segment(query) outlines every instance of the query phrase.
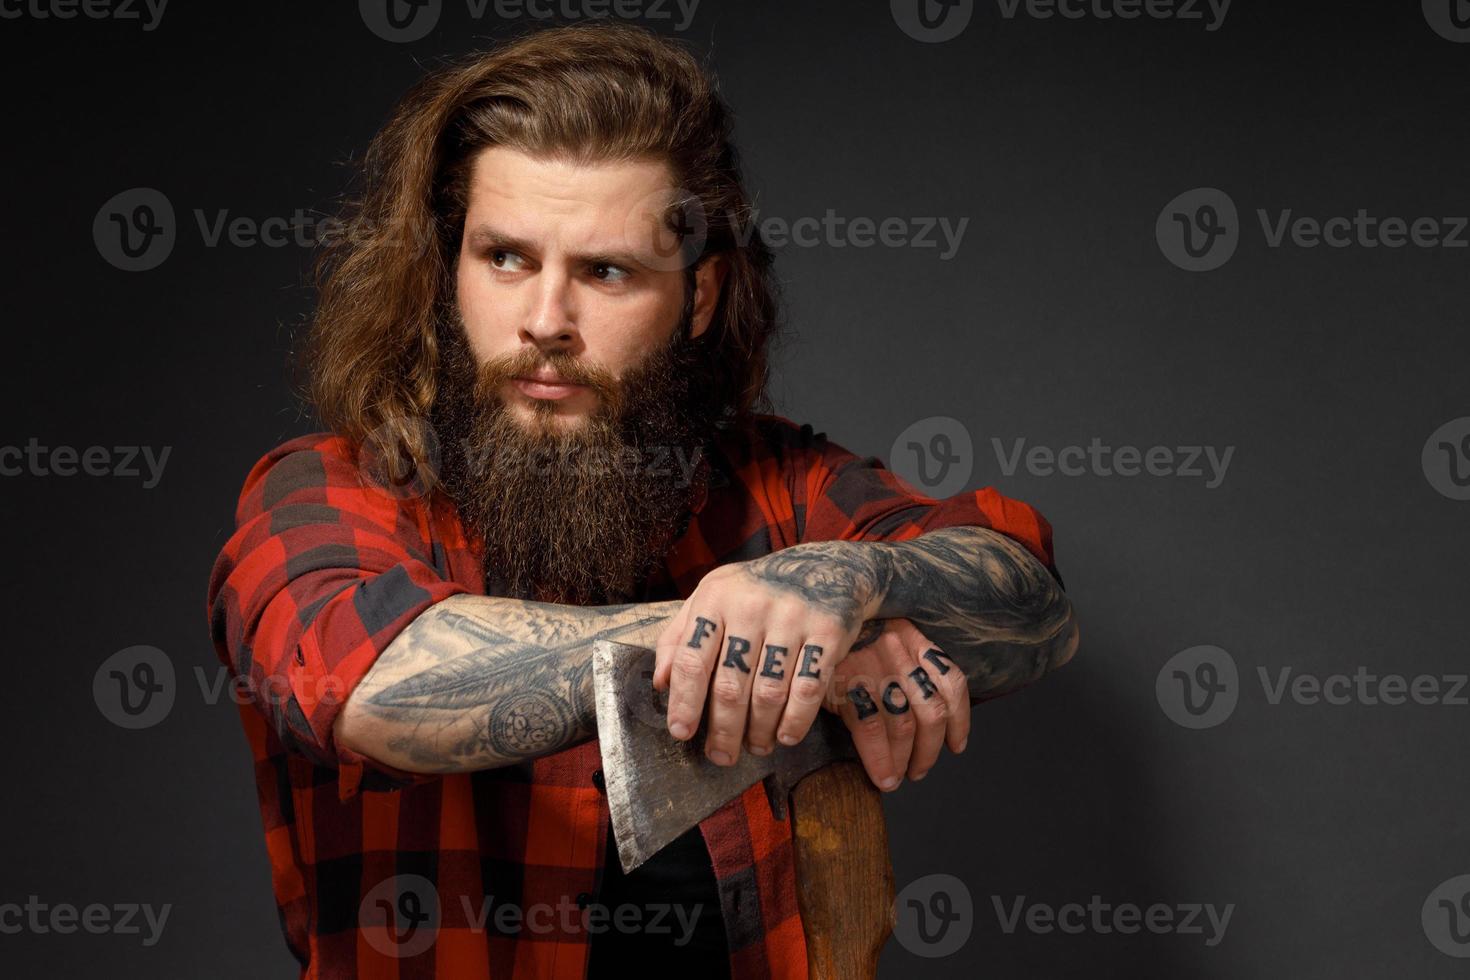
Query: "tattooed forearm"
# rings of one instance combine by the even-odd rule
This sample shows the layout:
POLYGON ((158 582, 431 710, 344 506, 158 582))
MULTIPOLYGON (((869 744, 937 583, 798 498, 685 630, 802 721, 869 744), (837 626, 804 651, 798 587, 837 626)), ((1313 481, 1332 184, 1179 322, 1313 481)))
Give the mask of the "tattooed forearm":
POLYGON ((962 526, 935 530, 903 543, 874 543, 873 562, 882 597, 876 615, 883 618, 906 617, 941 650, 943 657, 926 654, 926 669, 941 674, 946 672, 945 657, 957 664, 966 676, 972 701, 989 700, 1026 686, 1069 659, 1076 650, 1078 632, 1072 605, 1054 578, 1033 555, 1013 539, 984 527, 962 526))
POLYGON ((886 571, 865 543, 825 541, 800 544, 745 563, 743 568, 752 578, 769 587, 793 593, 813 605, 839 617, 848 630, 863 622, 863 611, 882 591, 880 575, 886 571))
POLYGON ((851 650, 860 649, 875 638, 886 618, 906 617, 943 652, 928 658, 915 682, 922 685, 951 668, 945 657, 963 670, 974 702, 1016 691, 1069 659, 1076 647, 1077 630, 1070 602, 1044 566, 1017 541, 985 527, 961 526, 936 530, 902 543, 834 541, 800 544, 742 564, 746 574, 763 585, 791 593, 838 616, 848 628, 863 627, 851 650))
POLYGON ((351 748, 388 765, 412 772, 453 773, 505 766, 569 748, 595 735, 595 713, 591 674, 591 645, 603 637, 648 646, 680 605, 680 601, 584 607, 480 596, 457 596, 433 606, 410 623, 383 652, 350 697, 339 718, 337 736, 351 748))

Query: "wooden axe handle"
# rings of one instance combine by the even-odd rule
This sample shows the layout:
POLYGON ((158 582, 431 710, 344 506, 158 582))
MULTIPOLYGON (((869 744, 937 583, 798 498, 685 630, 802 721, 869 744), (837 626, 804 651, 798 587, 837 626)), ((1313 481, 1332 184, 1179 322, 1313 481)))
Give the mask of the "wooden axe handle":
POLYGON ((857 761, 838 761, 812 773, 800 781, 791 793, 797 895, 805 936, 810 980, 870 980, 876 976, 879 955, 893 928, 894 883, 880 794, 857 761))

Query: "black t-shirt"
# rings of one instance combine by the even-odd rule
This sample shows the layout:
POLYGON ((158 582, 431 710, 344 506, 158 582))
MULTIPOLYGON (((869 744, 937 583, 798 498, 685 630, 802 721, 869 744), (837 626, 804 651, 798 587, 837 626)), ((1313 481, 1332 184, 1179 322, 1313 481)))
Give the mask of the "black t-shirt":
POLYGON ((589 978, 620 977, 633 968, 658 977, 665 970, 696 970, 699 978, 730 978, 728 949, 714 872, 702 834, 696 825, 626 876, 622 871, 611 831, 609 835, 601 886, 594 902, 607 908, 601 919, 603 931, 590 934, 589 978), (636 919, 626 912, 624 921, 634 921, 653 928, 617 929, 615 914, 621 904, 631 904, 639 910, 636 919))

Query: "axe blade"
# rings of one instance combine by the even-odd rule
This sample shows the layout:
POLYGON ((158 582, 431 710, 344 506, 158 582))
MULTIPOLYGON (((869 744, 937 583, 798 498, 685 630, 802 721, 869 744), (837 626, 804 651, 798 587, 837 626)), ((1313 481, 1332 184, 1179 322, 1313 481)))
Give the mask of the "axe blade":
POLYGON ((623 871, 629 872, 758 781, 766 780, 767 795, 777 819, 785 819, 785 799, 801 777, 837 759, 857 757, 844 725, 829 712, 821 711, 806 738, 796 746, 778 746, 772 754, 762 758, 743 751, 734 766, 717 766, 704 756, 705 719, 693 737, 681 743, 666 731, 667 693, 653 690, 654 649, 610 640, 597 640, 593 648, 593 680, 600 751, 613 831, 623 871))

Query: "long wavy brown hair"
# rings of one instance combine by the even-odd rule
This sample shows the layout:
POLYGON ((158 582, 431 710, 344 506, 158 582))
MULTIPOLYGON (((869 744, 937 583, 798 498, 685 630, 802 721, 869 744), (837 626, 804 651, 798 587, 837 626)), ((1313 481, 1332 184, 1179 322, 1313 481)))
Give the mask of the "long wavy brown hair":
POLYGON ((468 178, 477 152, 490 146, 505 146, 536 156, 587 163, 654 158, 667 162, 684 197, 669 213, 670 229, 679 229, 691 206, 701 210, 707 231, 688 243, 687 290, 698 262, 715 252, 726 255, 729 269, 714 320, 696 340, 707 346, 721 424, 748 425, 752 413, 772 411, 766 390, 769 348, 777 330, 777 307, 769 249, 752 227, 728 108, 699 62, 683 47, 644 29, 614 23, 547 28, 431 72, 410 90, 369 146, 358 177, 359 187, 344 209, 342 233, 324 247, 316 267, 319 300, 303 351, 309 398, 322 422, 358 448, 371 439, 421 474, 435 472, 427 420, 438 396, 440 339, 445 309, 452 309, 455 270, 466 212, 468 178))

